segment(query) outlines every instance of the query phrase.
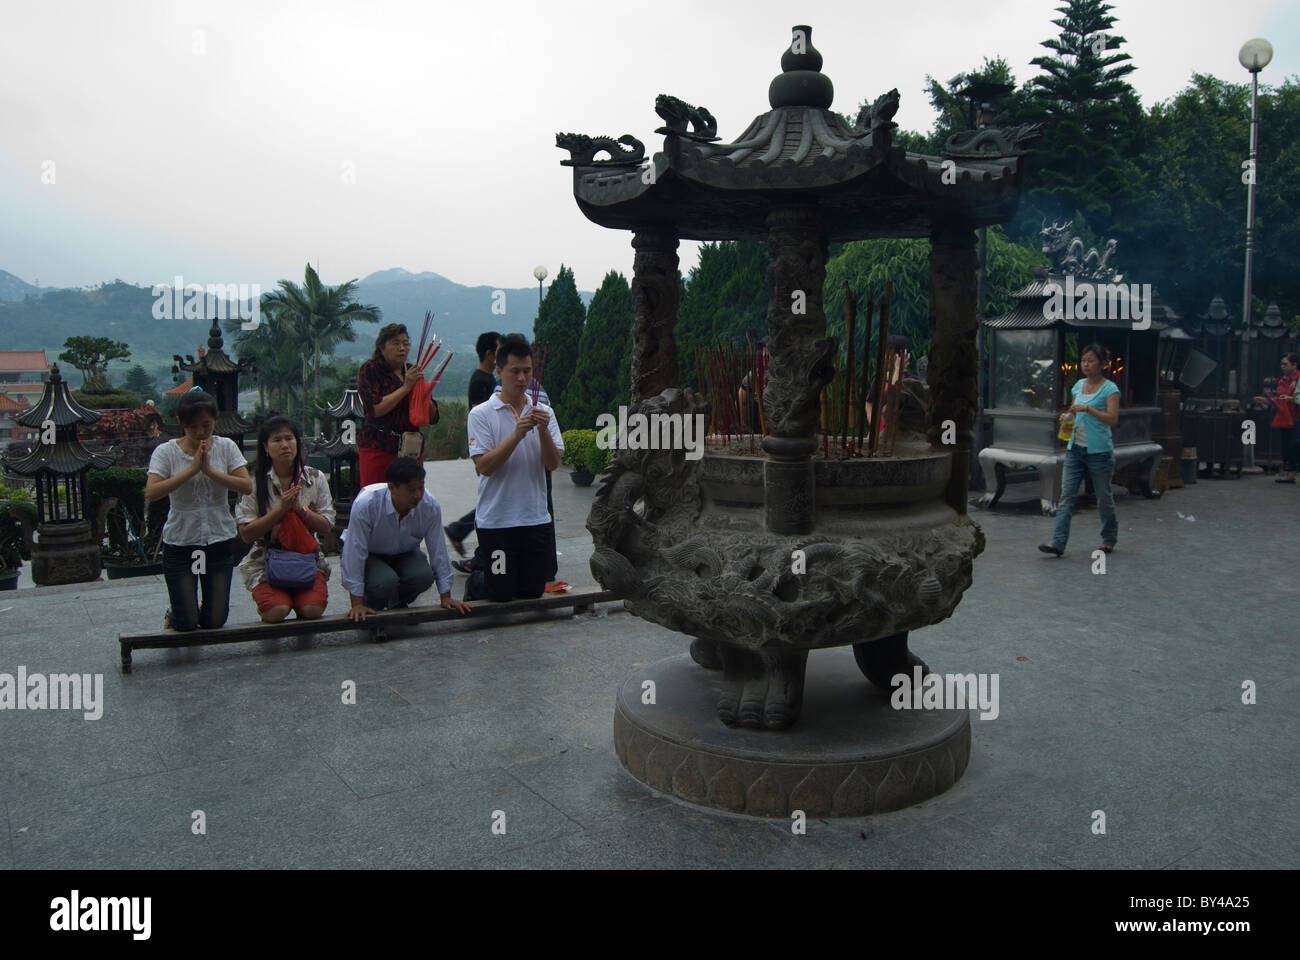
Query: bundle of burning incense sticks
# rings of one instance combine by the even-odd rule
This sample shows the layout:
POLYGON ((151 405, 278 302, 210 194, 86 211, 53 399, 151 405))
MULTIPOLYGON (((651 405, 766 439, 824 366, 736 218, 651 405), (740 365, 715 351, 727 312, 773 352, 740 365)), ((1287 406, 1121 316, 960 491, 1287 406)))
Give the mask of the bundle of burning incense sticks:
POLYGON ((535 407, 537 404, 541 386, 541 382, 544 372, 547 356, 547 348, 542 346, 540 356, 536 358, 536 365, 534 371, 531 398, 532 405, 535 407))
POLYGON ((415 367, 422 372, 424 371, 441 347, 441 343, 435 335, 433 339, 429 344, 427 349, 417 354, 418 361, 415 367))

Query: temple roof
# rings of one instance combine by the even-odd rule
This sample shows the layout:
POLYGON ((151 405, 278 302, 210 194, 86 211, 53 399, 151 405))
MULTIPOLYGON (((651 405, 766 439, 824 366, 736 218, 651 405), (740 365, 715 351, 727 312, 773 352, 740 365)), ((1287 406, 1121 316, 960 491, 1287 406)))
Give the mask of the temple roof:
POLYGON ((570 150, 576 203, 588 218, 602 226, 628 230, 664 229, 688 239, 711 240, 767 236, 766 216, 775 202, 810 202, 818 206, 827 240, 928 236, 936 223, 950 220, 982 225, 1004 222, 1014 215, 1018 203, 1023 157, 1038 134, 1037 127, 972 131, 950 137, 942 157, 912 154, 892 145, 893 116, 899 107, 898 90, 892 90, 861 111, 853 126, 829 109, 833 95, 832 81, 820 72, 821 56, 810 45, 811 28, 801 25, 782 59, 783 72, 769 86, 770 111, 755 118, 733 142, 719 142, 716 121, 708 111, 667 95, 658 96, 655 109, 666 122, 664 149, 645 164, 643 145, 629 134, 617 139, 558 133, 557 146, 570 150), (601 151, 610 153, 610 160, 595 160, 601 151), (796 53, 801 34, 807 50, 796 53))
POLYGON ((110 454, 95 454, 88 450, 75 438, 64 438, 51 445, 36 444, 30 453, 12 459, 6 455, 3 460, 6 469, 17 475, 29 477, 48 471, 60 475, 71 475, 91 468, 102 469, 112 466, 117 458, 110 454))
POLYGON ((316 405, 319 410, 331 417, 338 419, 353 418, 364 419, 364 407, 360 397, 356 377, 349 384, 339 402, 328 406, 316 405))
POLYGON ((59 428, 79 423, 92 424, 101 419, 101 414, 84 407, 73 398, 59 371, 57 363, 51 367, 49 379, 46 383, 41 399, 24 413, 17 415, 15 421, 25 426, 39 429, 48 421, 52 421, 59 428))
POLYGON ((214 317, 209 333, 206 352, 200 349, 198 361, 190 359, 183 361, 179 355, 174 356, 174 361, 180 369, 201 374, 216 374, 243 373, 253 365, 251 360, 232 361, 225 352, 218 320, 214 317))
MULTIPOLYGON (((217 416, 213 431, 215 435, 231 438, 236 438, 255 430, 254 425, 241 417, 238 412, 228 411, 220 411, 217 416)), ((165 434, 172 437, 179 437, 184 432, 182 427, 174 423, 162 424, 161 431, 165 434)))
POLYGON ((322 454, 332 459, 343 457, 359 457, 357 445, 342 442, 338 437, 314 448, 312 452, 322 454))

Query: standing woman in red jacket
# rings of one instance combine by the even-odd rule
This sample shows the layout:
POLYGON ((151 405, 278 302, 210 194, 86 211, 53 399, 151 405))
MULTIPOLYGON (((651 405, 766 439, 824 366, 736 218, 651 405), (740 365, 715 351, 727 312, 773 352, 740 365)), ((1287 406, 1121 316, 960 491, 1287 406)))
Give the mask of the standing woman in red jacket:
MULTIPOLYGON (((384 482, 386 467, 397 457, 403 433, 417 430, 410 420, 408 398, 411 391, 423 378, 423 374, 412 365, 406 364, 412 343, 406 328, 403 324, 389 324, 379 330, 373 356, 360 367, 357 386, 363 403, 365 418, 358 440, 360 487, 384 482)), ((430 398, 429 424, 437 424, 439 417, 437 401, 430 398)))
POLYGON ((1255 397, 1256 402, 1271 404, 1276 407, 1277 411, 1270 426, 1279 430, 1282 442, 1284 476, 1279 476, 1275 482, 1295 484, 1300 458, 1300 357, 1295 353, 1287 353, 1280 359, 1281 373, 1273 397, 1255 397))

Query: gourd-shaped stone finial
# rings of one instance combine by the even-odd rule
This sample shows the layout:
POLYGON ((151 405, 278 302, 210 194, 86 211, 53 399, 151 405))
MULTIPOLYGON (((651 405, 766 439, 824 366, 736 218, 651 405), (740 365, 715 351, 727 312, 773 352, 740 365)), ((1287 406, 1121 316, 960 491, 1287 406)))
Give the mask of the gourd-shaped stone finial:
POLYGON ((810 25, 795 25, 792 30, 791 42, 781 59, 782 73, 773 79, 769 87, 769 103, 773 109, 794 106, 804 106, 828 109, 833 101, 833 85, 830 78, 820 72, 823 61, 821 54, 812 46, 810 25))

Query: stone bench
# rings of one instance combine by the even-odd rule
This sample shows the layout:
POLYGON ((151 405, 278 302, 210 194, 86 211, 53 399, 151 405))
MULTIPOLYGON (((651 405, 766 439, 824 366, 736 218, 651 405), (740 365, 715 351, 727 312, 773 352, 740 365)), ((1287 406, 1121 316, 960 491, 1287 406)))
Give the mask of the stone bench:
POLYGON ((391 629, 426 623, 482 621, 486 618, 496 619, 518 613, 534 613, 571 607, 577 613, 589 611, 595 604, 622 599, 616 592, 594 589, 572 590, 562 594, 545 594, 539 598, 496 603, 482 600, 473 602, 470 615, 439 606, 417 607, 379 612, 367 616, 364 622, 355 623, 342 614, 311 620, 287 619, 279 623, 257 622, 184 632, 168 631, 119 635, 122 673, 131 673, 133 651, 139 649, 179 648, 215 644, 245 642, 290 636, 348 631, 369 632, 372 643, 387 640, 391 629))
MULTIPOLYGON (((1022 450, 987 447, 979 453, 978 459, 986 480, 986 492, 979 498, 978 506, 988 508, 995 507, 1005 491, 1006 484, 1037 479, 1040 485, 1040 508, 1043 515, 1055 516, 1061 490, 1061 480, 1065 455, 1063 450, 1047 454, 1022 450)), ((1139 466, 1137 481, 1140 491, 1145 498, 1152 499, 1160 495, 1153 489, 1155 474, 1163 449, 1151 441, 1116 444, 1114 451, 1115 473, 1133 463, 1139 466)))

